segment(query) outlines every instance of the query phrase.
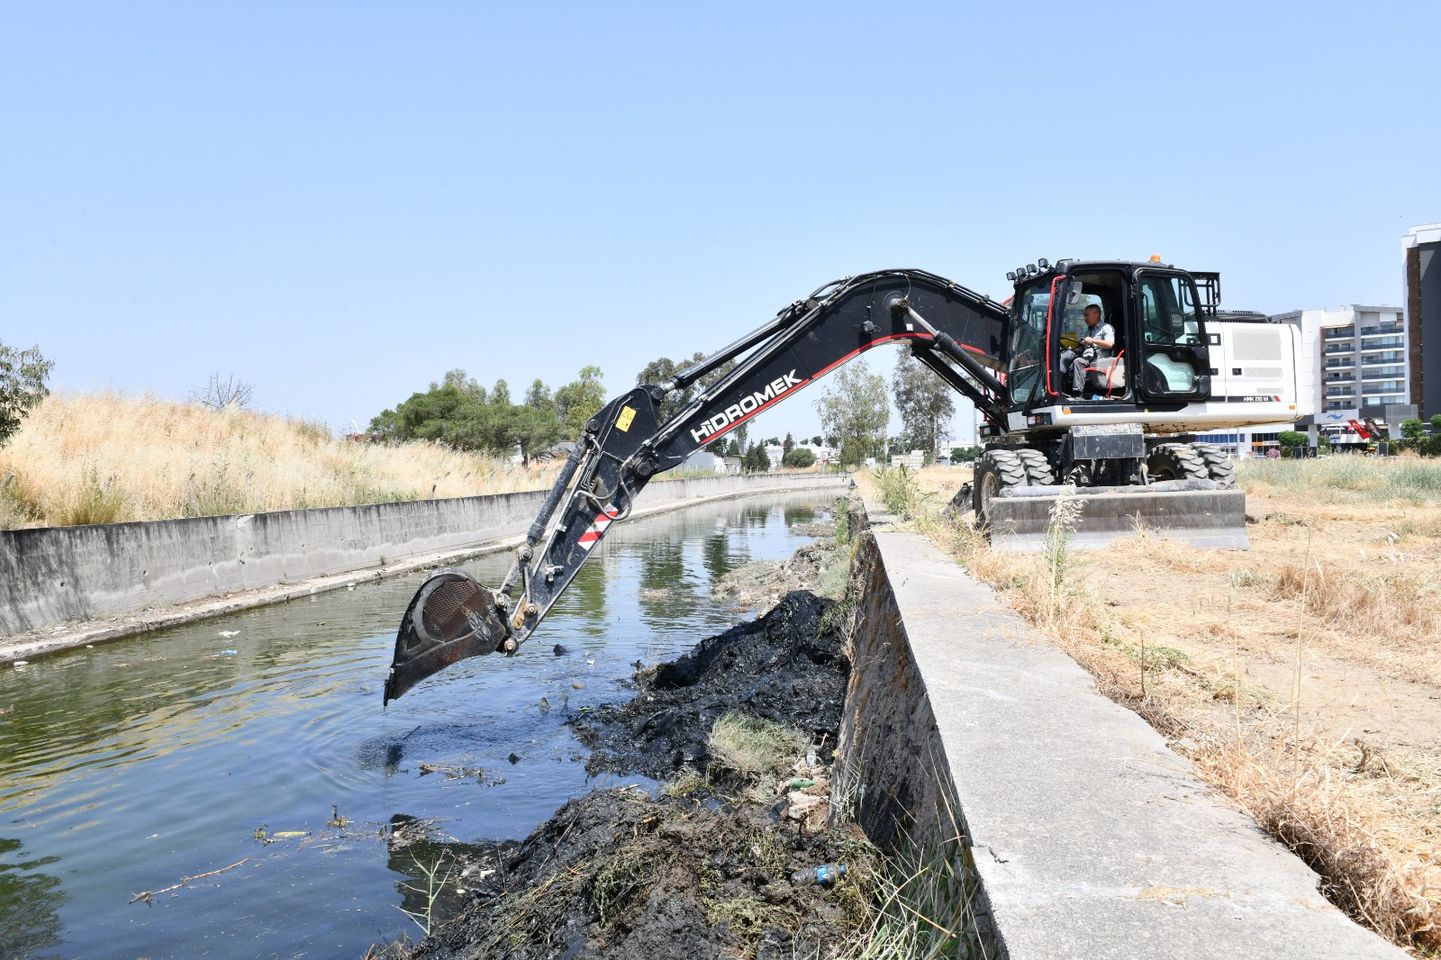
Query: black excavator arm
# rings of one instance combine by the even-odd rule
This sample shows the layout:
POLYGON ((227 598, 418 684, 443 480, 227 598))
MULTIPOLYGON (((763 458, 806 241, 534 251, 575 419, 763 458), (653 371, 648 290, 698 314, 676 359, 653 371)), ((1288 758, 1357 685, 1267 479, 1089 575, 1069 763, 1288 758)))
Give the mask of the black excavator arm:
POLYGON ((643 385, 607 403, 587 424, 530 529, 505 582, 493 593, 460 570, 442 570, 424 583, 404 614, 384 695, 387 704, 430 675, 459 660, 494 652, 513 654, 535 630, 612 524, 626 520, 645 484, 656 475, 679 465, 690 455, 868 349, 891 341, 909 341, 918 358, 971 400, 996 429, 1005 430, 1005 389, 993 371, 1002 367, 1006 311, 1000 304, 934 274, 905 268, 840 279, 780 311, 772 321, 660 385, 643 385), (735 367, 665 423, 659 422, 660 401, 735 360, 735 367))

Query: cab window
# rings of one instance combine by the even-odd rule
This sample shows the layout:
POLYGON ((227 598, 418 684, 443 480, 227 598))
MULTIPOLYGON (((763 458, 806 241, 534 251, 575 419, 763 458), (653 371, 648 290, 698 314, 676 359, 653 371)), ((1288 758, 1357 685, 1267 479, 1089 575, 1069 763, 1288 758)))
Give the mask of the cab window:
POLYGON ((1139 276, 1141 318, 1144 353, 1143 381, 1146 392, 1154 397, 1175 396, 1193 396, 1201 389, 1204 364, 1199 363, 1195 348, 1203 348, 1204 338, 1193 286, 1189 280, 1174 275, 1147 272, 1139 276))
POLYGON ((1007 379, 1012 402, 1016 404, 1026 404, 1043 392, 1043 370, 1045 327, 1050 301, 1049 283, 1039 283, 1018 294, 1013 307, 1015 314, 1008 350, 1008 370, 1007 379))
POLYGON ((1147 344, 1169 344, 1192 345, 1200 342, 1200 327, 1191 285, 1178 277, 1151 274, 1141 279, 1143 337, 1147 344))

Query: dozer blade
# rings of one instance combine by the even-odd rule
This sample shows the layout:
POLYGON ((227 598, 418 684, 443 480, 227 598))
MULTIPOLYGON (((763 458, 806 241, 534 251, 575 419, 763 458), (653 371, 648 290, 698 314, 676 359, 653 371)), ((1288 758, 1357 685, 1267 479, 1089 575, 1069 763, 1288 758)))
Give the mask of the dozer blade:
POLYGON ((1028 487, 990 500, 990 538, 994 550, 1011 553, 1043 553, 1054 506, 1059 498, 1073 498, 1080 508, 1069 546, 1075 549, 1100 549, 1117 540, 1145 533, 1209 549, 1246 550, 1249 546, 1245 523, 1245 493, 1239 489, 1222 489, 1210 480, 1161 481, 1146 487, 1028 487))
POLYGON ((496 652, 507 636, 506 625, 496 608, 491 592, 461 570, 442 570, 426 580, 408 606, 398 632, 393 660, 384 688, 384 704, 398 698, 422 680, 463 659, 496 652))

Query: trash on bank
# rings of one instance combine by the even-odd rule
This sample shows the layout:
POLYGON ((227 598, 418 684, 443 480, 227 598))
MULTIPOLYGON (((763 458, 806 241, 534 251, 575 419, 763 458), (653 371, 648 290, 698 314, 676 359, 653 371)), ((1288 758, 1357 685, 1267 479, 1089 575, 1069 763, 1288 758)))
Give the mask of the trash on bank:
POLYGON ((820 886, 830 886, 846 876, 848 869, 846 864, 829 863, 796 871, 790 876, 791 883, 796 886, 806 886, 814 884, 820 886))

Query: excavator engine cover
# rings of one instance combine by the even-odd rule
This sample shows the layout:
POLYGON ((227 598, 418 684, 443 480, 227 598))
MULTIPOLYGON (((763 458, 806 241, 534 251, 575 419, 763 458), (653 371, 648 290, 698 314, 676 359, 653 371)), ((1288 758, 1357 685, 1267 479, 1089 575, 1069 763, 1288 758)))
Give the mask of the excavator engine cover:
POLYGON ((462 659, 496 652, 507 635, 506 626, 499 616, 491 592, 462 570, 443 570, 430 577, 421 587, 406 610, 398 632, 392 665, 385 684, 384 702, 398 698, 421 680, 462 659))

